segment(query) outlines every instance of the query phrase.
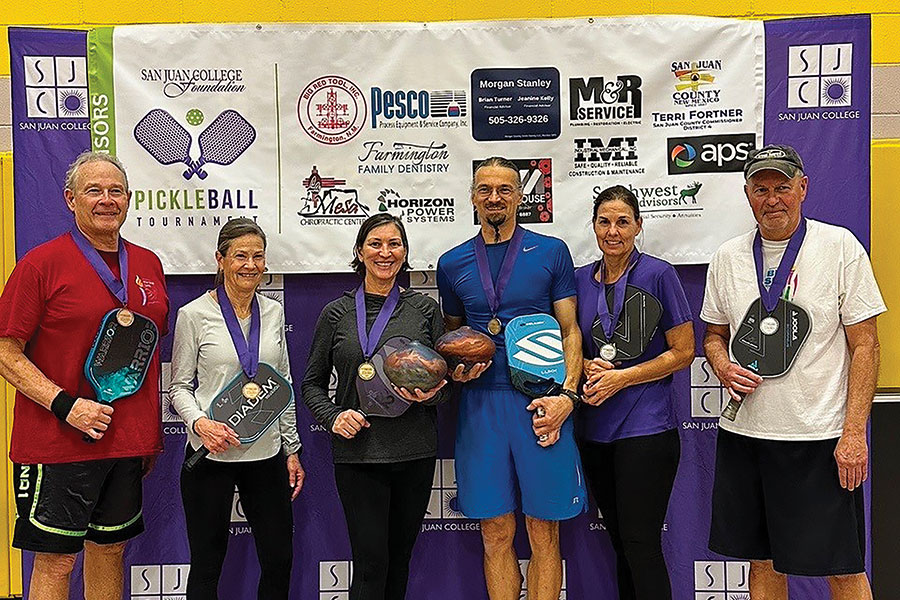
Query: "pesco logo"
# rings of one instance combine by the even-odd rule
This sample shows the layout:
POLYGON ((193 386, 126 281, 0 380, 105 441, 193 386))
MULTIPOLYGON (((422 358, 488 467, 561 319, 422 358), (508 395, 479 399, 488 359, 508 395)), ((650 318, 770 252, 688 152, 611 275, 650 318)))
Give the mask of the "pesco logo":
POLYGON ((153 565, 132 565, 130 572, 130 600, 186 600, 187 581, 190 568, 190 564, 155 564, 153 565))
POLYGON ((675 105, 687 107, 701 107, 720 102, 720 91, 715 84, 716 78, 716 73, 722 70, 722 60, 718 59, 711 60, 681 61, 675 61, 671 63, 671 71, 675 79, 675 90, 672 95, 673 101, 675 105))
POLYGON ((369 216, 369 207, 359 199, 357 189, 346 187, 346 180, 329 177, 324 177, 319 174, 317 167, 313 165, 309 176, 302 180, 302 184, 306 191, 305 195, 301 197, 302 207, 297 214, 301 217, 300 225, 320 225, 324 224, 339 225, 358 225, 369 216))
POLYGON ((749 589, 749 562, 737 561, 694 561, 694 578, 695 600, 750 600, 749 589))
POLYGON ((574 147, 573 170, 569 172, 569 177, 588 176, 614 176, 644 174, 645 169, 638 164, 638 139, 635 135, 628 137, 611 137, 605 140, 601 138, 574 138, 574 147))
POLYGON ((641 77, 634 75, 619 75, 614 78, 594 77, 587 78, 570 78, 569 83, 570 109, 570 121, 573 126, 587 125, 626 124, 637 124, 641 123, 642 107, 641 77))
MULTIPOLYGON (((523 185, 523 199, 519 206, 517 218, 517 223, 553 223, 553 195, 552 162, 551 158, 528 158, 524 159, 510 159, 518 167, 523 185)), ((482 160, 474 160, 472 163, 473 175, 475 170, 482 160)), ((480 222, 476 212, 474 218, 474 222, 477 226, 480 222)))
POLYGON ((353 82, 341 76, 332 75, 318 78, 307 85, 298 98, 297 110, 299 122, 306 133, 317 142, 328 145, 339 145, 351 140, 361 131, 366 120, 367 112, 365 97, 361 89, 353 82))
POLYGON ((405 197, 392 189, 382 189, 378 196, 378 211, 383 212, 390 212, 398 216, 407 223, 451 223, 455 221, 455 199, 451 197, 433 197, 411 198, 405 197))
MULTIPOLYGON (((26 99, 26 114, 29 119, 88 119, 88 98, 86 58, 75 56, 23 56, 26 99)), ((41 126, 46 129, 52 127, 48 126, 41 126)))
POLYGON ((755 149, 756 137, 754 133, 668 138, 667 148, 668 175, 695 173, 710 173, 741 172, 750 150, 755 149))
POLYGON ((431 127, 452 128, 467 126, 467 114, 466 91, 461 89, 428 91, 424 90, 383 90, 378 87, 372 87, 370 93, 371 115, 371 125, 372 129, 385 128, 431 127))

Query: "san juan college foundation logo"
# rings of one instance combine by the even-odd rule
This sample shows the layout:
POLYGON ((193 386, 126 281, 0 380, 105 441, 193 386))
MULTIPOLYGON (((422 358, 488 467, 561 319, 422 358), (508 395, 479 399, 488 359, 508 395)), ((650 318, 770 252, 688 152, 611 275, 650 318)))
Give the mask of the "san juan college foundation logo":
POLYGON ((364 93, 355 83, 341 76, 331 75, 318 78, 313 81, 302 91, 298 100, 297 110, 299 121, 304 131, 317 142, 328 145, 342 144, 354 138, 366 124, 367 107, 364 93))

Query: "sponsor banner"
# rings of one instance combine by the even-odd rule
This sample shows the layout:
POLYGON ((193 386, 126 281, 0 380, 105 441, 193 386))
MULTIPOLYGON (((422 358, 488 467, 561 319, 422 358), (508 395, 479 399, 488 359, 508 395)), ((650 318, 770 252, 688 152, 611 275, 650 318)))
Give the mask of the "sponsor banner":
MULTIPOLYGON (((155 247, 168 273, 181 274, 214 271, 213 255, 198 248, 212 243, 221 224, 239 215, 254 218, 269 235, 268 260, 272 272, 292 273, 345 271, 358 224, 379 211, 395 213, 407 223, 413 269, 433 269, 441 253, 476 233, 470 216, 471 160, 497 155, 524 160, 527 192, 519 217, 538 231, 565 238, 577 264, 596 258, 596 242, 586 224, 595 187, 628 183, 642 188, 671 186, 667 142, 680 136, 744 135, 761 139, 763 30, 761 22, 656 16, 607 19, 600 25, 585 19, 521 23, 436 23, 424 28, 401 24, 266 26, 264 33, 250 25, 125 26, 91 33, 89 64, 95 149, 115 149, 128 168, 134 194, 125 231, 130 240, 155 247), (687 41, 672 34, 685 26, 693 32, 687 41), (360 55, 380 56, 376 63, 357 60, 360 55), (415 68, 407 66, 409 52, 416 52, 415 68)), ((674 263, 704 263, 721 242, 753 225, 739 190, 742 178, 732 168, 702 169, 684 171, 704 187, 703 210, 661 212, 645 222, 646 249, 674 263)))

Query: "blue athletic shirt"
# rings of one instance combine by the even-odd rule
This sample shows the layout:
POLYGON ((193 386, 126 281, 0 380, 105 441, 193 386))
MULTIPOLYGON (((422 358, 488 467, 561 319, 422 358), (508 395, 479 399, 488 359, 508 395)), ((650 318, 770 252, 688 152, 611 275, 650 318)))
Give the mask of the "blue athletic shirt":
MULTIPOLYGON (((525 230, 522 247, 515 262, 509 282, 500 300, 498 315, 504 326, 517 316, 540 313, 553 315, 553 302, 574 296, 576 292, 573 261, 567 245, 561 239, 525 230)), ((497 347, 492 366, 478 378, 467 385, 483 388, 512 388, 509 377, 503 331, 492 337, 487 330, 487 324, 492 316, 476 266, 474 237, 443 254, 438 261, 437 279, 443 313, 450 316, 463 317, 466 325, 491 337, 497 347)), ((495 282, 502 262, 509 245, 509 241, 486 246, 492 277, 495 282)))
MULTIPOLYGON (((670 375, 660 380, 627 387, 597 406, 581 404, 575 424, 580 438, 595 442, 609 442, 625 438, 660 433, 675 427, 673 408, 673 377, 670 375)), ((636 287, 658 299, 662 307, 660 321, 644 353, 635 360, 622 361, 622 369, 651 360, 669 349, 664 332, 691 320, 690 308, 680 280, 673 266, 665 261, 643 253, 629 275, 628 285, 636 287)), ((597 357, 598 352, 591 333, 596 313, 598 295, 605 287, 594 278, 600 263, 595 262, 576 269, 578 297, 578 322, 582 333, 584 357, 590 359, 597 357)))

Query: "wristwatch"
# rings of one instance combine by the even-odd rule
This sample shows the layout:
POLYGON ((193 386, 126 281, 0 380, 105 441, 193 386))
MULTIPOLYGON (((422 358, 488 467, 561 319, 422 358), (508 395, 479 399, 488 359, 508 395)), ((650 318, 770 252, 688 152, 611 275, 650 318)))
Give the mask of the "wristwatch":
POLYGON ((580 394, 574 391, 566 389, 561 390, 561 394, 566 396, 573 402, 573 407, 577 407, 581 403, 582 399, 580 394))

